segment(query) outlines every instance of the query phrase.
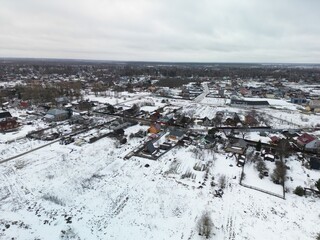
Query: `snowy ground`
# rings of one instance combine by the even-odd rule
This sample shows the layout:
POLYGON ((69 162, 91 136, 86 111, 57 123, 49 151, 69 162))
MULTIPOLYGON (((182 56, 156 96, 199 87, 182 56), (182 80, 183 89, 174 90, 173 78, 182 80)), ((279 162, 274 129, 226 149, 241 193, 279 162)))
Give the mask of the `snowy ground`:
MULTIPOLYGON (((312 197, 302 198, 287 193, 287 200, 282 200, 238 185, 241 168, 237 167, 234 159, 226 159, 225 155, 208 151, 196 156, 194 147, 174 149, 156 161, 133 157, 125 162, 122 158, 139 144, 140 139, 131 138, 126 145, 116 147, 116 141, 107 137, 92 144, 85 144, 80 147, 73 145, 61 145, 57 143, 10 162, 0 165, 0 239, 7 239, 76 239, 202 239, 197 233, 197 222, 204 211, 209 212, 215 226, 213 239, 313 239, 320 223, 319 212, 319 200, 312 197), (213 196, 214 188, 209 185, 213 176, 216 184, 221 175, 226 175, 227 182, 223 197, 219 198, 213 196), (209 177, 205 181, 205 171, 195 171, 193 166, 204 163, 209 169, 209 177), (182 179, 181 176, 190 170, 196 177, 182 179)), ((137 125, 126 130, 128 134, 138 131, 142 127, 137 125)), ((297 174, 293 173, 297 182, 301 182, 300 178, 302 173, 300 169, 297 174)), ((292 171, 300 168, 291 161, 292 171)), ((319 172, 312 177, 319 177, 319 172)), ((276 190, 276 185, 269 185, 276 190)))
MULTIPOLYGON (((212 239, 298 239, 313 239, 319 231, 320 218, 319 214, 320 200, 314 197, 299 197, 291 193, 296 186, 313 187, 315 180, 320 179, 320 171, 307 170, 294 156, 287 159, 288 172, 286 201, 239 185, 241 168, 236 166, 235 158, 226 158, 226 154, 221 150, 217 153, 207 150, 200 152, 193 146, 173 149, 155 161, 134 157, 124 161, 125 156, 140 145, 145 140, 140 138, 128 138, 128 143, 120 146, 115 139, 106 137, 92 144, 83 144, 83 146, 54 144, 0 165, 0 239, 144 239, 176 239, 195 240, 202 239, 197 233, 197 224, 203 213, 208 211, 214 224, 212 239), (222 198, 214 196, 215 190, 219 189, 219 179, 226 175, 226 186, 222 198), (199 166, 205 168, 200 171, 199 166)), ((300 115, 292 111, 293 105, 275 101, 275 105, 288 106, 288 111, 279 111, 267 108, 260 111, 266 112, 275 128, 288 128, 290 121, 293 129, 298 125, 307 126, 320 122, 319 115, 300 115)), ((241 113, 244 109, 221 106, 219 101, 215 99, 204 104, 197 104, 187 100, 168 99, 176 108, 183 107, 182 111, 193 116, 213 118, 218 110, 226 114, 234 112, 241 113)), ((268 177, 261 180, 253 165, 245 165, 246 176, 244 183, 276 193, 282 193, 280 186, 272 183, 268 177)), ((23 139, 8 144, 0 143, 0 158, 7 158, 42 144, 43 142, 23 139)), ((112 103, 134 104, 145 100, 138 94, 124 94, 116 102, 114 97, 101 98, 91 97, 96 100, 112 103)), ((30 130, 28 125, 19 134, 9 133, 1 136, 1 143, 24 135, 30 130)), ((147 129, 148 126, 135 125, 125 130, 126 135, 147 129)), ((261 137, 255 132, 247 134, 246 138, 267 142, 270 137, 261 137)), ((164 105, 159 99, 153 98, 155 106, 142 107, 146 110, 151 111, 164 105)), ((267 162, 271 174, 274 164, 267 162)), ((83 138, 97 130, 83 134, 83 138)))
MULTIPOLYGON (((265 177, 261 179, 259 177, 259 173, 255 168, 254 164, 252 163, 249 163, 245 164, 244 169, 245 177, 242 182, 247 185, 266 191, 282 196, 283 194, 283 187, 280 185, 275 184, 271 181, 270 177, 265 177)), ((267 169, 268 169, 269 175, 271 175, 275 167, 275 163, 265 161, 267 169)))

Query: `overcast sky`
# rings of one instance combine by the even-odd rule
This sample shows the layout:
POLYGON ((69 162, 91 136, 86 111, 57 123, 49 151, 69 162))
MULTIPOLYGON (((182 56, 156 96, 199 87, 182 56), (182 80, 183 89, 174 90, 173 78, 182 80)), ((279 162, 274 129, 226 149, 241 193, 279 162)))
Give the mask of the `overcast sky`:
POLYGON ((77 59, 157 61, 210 62, 301 62, 320 63, 320 0, 0 0, 0 57, 72 58, 77 59))

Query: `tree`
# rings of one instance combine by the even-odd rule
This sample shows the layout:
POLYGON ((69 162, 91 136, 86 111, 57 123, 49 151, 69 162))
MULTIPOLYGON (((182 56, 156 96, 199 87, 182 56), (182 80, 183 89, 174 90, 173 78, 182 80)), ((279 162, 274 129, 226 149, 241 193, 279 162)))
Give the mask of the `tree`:
POLYGON ((261 173, 265 170, 267 169, 266 166, 265 162, 262 160, 258 160, 260 161, 257 161, 256 165, 256 169, 261 173))
POLYGON ((242 137, 242 139, 246 139, 245 138, 248 134, 249 132, 248 131, 249 129, 247 125, 245 124, 244 124, 240 132, 240 133, 242 137))
POLYGON ((261 145, 262 147, 261 141, 260 139, 256 145, 256 151, 261 151, 261 145))
POLYGON ((317 186, 318 191, 320 191, 320 178, 315 184, 316 188, 317 186))
POLYGON ((212 128, 208 130, 208 135, 212 135, 212 136, 216 134, 218 130, 216 129, 218 128, 212 128))
POLYGON ((215 116, 217 117, 213 118, 213 122, 215 126, 216 127, 220 127, 222 122, 222 118, 219 116, 215 116))
POLYGON ((226 175, 221 175, 218 181, 219 181, 219 185, 221 189, 224 189, 226 186, 226 175))
POLYGON ((277 150, 279 154, 281 162, 283 161, 283 157, 287 155, 289 152, 291 147, 289 141, 286 139, 280 139, 277 145, 277 150))
POLYGON ((199 221, 198 222, 197 226, 198 228, 198 232, 200 236, 206 236, 204 237, 209 238, 212 233, 212 229, 214 225, 212 221, 208 212, 205 212, 201 217, 199 221))
POLYGON ((304 194, 304 190, 301 186, 297 186, 295 190, 294 189, 294 194, 298 195, 299 196, 303 196, 304 194))
POLYGON ((276 162, 276 168, 274 170, 272 175, 271 176, 272 179, 274 183, 278 184, 282 184, 284 183, 287 170, 286 165, 282 162, 276 162))

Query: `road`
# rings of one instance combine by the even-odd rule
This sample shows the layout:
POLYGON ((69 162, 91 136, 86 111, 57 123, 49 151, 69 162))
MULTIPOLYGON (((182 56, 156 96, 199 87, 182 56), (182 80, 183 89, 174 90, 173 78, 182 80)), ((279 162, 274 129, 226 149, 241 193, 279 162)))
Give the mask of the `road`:
POLYGON ((194 99, 194 102, 199 103, 209 94, 209 90, 208 85, 207 83, 203 83, 203 87, 204 89, 203 93, 198 96, 194 99))

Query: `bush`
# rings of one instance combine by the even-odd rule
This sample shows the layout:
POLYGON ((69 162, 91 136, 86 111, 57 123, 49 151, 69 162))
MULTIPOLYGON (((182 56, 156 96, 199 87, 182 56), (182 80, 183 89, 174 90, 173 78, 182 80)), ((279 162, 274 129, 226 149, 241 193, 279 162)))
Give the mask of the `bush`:
POLYGON ((265 162, 262 160, 258 160, 260 161, 257 161, 256 165, 256 169, 261 173, 265 170, 267 169, 266 166, 265 162))
POLYGON ((304 194, 304 190, 301 186, 297 186, 294 191, 294 195, 295 194, 299 196, 303 196, 304 194))
POLYGON ((181 175, 181 179, 189 178, 194 179, 196 178, 196 175, 189 170, 188 170, 183 174, 181 175))
POLYGON ((226 187, 226 175, 221 175, 218 181, 219 182, 219 186, 222 190, 223 189, 226 187))
POLYGON ((318 233, 316 237, 316 240, 320 240, 320 233, 318 233))
POLYGON ((205 164, 201 162, 197 162, 193 167, 194 170, 199 171, 206 171, 207 169, 207 168, 206 164, 205 164))
POLYGON ((204 237, 209 238, 212 233, 213 223, 210 217, 209 212, 208 214, 207 212, 203 214, 198 222, 197 226, 198 228, 198 232, 200 236, 206 236, 204 237))

